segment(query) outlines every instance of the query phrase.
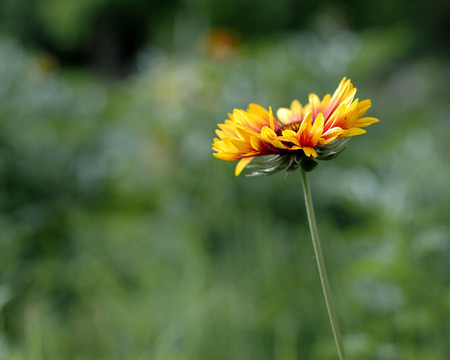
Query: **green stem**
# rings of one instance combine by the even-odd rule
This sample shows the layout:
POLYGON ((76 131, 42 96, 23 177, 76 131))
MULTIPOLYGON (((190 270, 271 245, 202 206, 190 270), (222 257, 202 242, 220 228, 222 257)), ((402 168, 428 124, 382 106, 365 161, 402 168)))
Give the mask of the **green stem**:
POLYGON ((337 318, 335 312, 330 289, 323 256, 319 239, 311 195, 306 173, 302 168, 301 170, 303 184, 303 188, 308 218, 312 240, 319 272, 321 282, 327 308, 330 321, 339 355, 340 360, 345 360, 347 359, 345 354, 342 337, 340 332, 337 318))

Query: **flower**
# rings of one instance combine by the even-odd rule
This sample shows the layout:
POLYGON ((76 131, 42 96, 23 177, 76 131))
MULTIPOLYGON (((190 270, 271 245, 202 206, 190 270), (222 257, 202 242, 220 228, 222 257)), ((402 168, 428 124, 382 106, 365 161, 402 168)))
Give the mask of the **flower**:
POLYGON ((303 107, 299 101, 294 100, 289 108, 279 108, 274 118, 271 108, 267 109, 255 104, 250 104, 247 111, 236 109, 223 124, 219 124, 216 133, 218 137, 214 139, 213 148, 214 156, 220 159, 231 161, 239 160, 234 173, 237 177, 246 166, 256 169, 250 176, 267 175, 286 168, 288 174, 300 166, 307 171, 312 170, 317 164, 316 160, 328 160, 337 156, 345 147, 349 137, 366 133, 362 128, 380 120, 372 117, 363 117, 371 105, 370 100, 364 100, 354 99, 356 91, 350 80, 343 78, 333 95, 327 94, 321 101, 316 94, 309 94, 309 102, 303 107))

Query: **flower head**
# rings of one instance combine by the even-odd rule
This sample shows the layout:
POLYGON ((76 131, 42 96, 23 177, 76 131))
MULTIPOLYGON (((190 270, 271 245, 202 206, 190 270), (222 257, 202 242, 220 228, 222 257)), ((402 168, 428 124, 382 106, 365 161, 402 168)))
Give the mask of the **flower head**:
POLYGON ((326 160, 334 158, 343 150, 349 137, 366 133, 362 128, 379 121, 372 117, 363 117, 371 105, 370 100, 364 100, 354 99, 356 91, 350 80, 344 78, 332 96, 328 93, 321 101, 316 94, 309 94, 309 102, 303 107, 299 101, 294 100, 289 108, 279 108, 274 118, 271 108, 267 110, 257 104, 250 104, 247 111, 235 109, 228 119, 223 124, 219 124, 216 133, 218 137, 214 139, 213 148, 215 157, 230 161, 239 160, 235 172, 237 177, 246 166, 256 169, 250 175, 267 175, 286 168, 288 174, 300 166, 307 171, 312 170, 318 163, 313 159, 326 160))

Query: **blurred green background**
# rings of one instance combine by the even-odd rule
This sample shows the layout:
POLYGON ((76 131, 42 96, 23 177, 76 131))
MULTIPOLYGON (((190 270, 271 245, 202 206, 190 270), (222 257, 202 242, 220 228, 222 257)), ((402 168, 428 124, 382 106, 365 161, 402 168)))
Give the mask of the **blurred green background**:
POLYGON ((449 135, 450 127, 449 2, 445 1, 299 1, 128 0, 3 0, 0 5, 0 359, 77 359, 228 360, 232 359, 319 360, 338 358, 321 291, 304 207, 299 173, 258 178, 233 177, 235 164, 214 159, 211 148, 215 127, 235 108, 245 108, 252 102, 275 108, 288 105, 294 97, 305 102, 310 91, 322 96, 334 91, 342 76, 351 77, 361 99, 371 98, 373 105, 368 114, 382 120, 368 128, 368 134, 352 139, 347 150, 332 162, 322 163, 310 176, 322 243, 342 332, 350 359, 407 360, 445 360, 450 356, 450 192, 449 135))

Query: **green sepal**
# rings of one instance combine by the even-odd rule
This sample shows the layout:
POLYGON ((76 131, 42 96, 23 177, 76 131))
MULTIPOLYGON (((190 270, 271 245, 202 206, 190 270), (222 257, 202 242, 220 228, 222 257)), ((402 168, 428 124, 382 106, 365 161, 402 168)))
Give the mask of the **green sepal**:
POLYGON ((309 172, 316 168, 318 164, 317 160, 329 160, 333 159, 345 149, 349 138, 341 138, 343 139, 338 139, 326 145, 315 147, 317 154, 316 158, 306 156, 302 150, 295 151, 273 155, 260 156, 256 158, 246 167, 254 170, 244 176, 250 177, 271 175, 284 169, 286 170, 285 176, 288 176, 301 166, 306 172, 309 172))
POLYGON ((319 165, 313 158, 304 156, 301 161, 300 165, 306 172, 310 172, 311 171, 318 165, 319 165))
POLYGON ((333 159, 341 153, 346 147, 349 140, 349 138, 342 138, 334 141, 326 145, 325 145, 315 148, 317 152, 318 156, 317 157, 318 160, 329 160, 333 159))

